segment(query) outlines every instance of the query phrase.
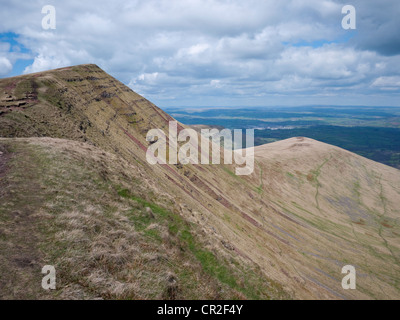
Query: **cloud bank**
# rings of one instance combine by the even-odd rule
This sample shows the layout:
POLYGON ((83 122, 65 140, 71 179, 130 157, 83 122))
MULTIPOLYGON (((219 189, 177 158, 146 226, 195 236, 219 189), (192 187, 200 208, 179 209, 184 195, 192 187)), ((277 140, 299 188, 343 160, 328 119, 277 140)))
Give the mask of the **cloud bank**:
POLYGON ((12 41, 0 40, 0 76, 7 76, 20 59, 32 59, 23 71, 27 73, 83 63, 95 63, 139 93, 162 106, 236 106, 319 104, 350 104, 399 105, 400 89, 400 7, 397 0, 357 0, 350 3, 357 9, 357 30, 344 30, 341 25, 343 16, 341 9, 348 2, 333 0, 237 1, 233 0, 103 1, 33 1, 17 3, 2 0, 0 15, 0 33, 15 35, 12 41), (56 8, 56 30, 43 30, 41 8, 48 3, 56 8))

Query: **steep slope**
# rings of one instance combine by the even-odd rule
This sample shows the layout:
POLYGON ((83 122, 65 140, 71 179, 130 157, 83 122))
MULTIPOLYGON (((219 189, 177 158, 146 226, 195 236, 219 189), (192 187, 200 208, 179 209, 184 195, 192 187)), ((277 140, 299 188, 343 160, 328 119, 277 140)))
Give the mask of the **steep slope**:
POLYGON ((309 281, 324 288, 337 297, 347 297, 349 292, 343 292, 340 283, 342 276, 340 270, 342 266, 348 264, 356 267, 357 275, 357 291, 351 292, 353 298, 399 298, 400 262, 399 224, 400 210, 398 203, 400 196, 400 176, 398 170, 366 159, 344 150, 308 138, 295 138, 258 147, 255 152, 259 170, 254 179, 259 178, 263 187, 259 198, 284 219, 277 219, 264 209, 259 211, 258 221, 273 225, 281 237, 286 241, 283 262, 288 262, 286 272, 291 275, 305 275, 309 281))
MULTIPOLYGON (((149 129, 159 128, 168 134, 168 123, 172 118, 94 65, 84 65, 0 80, 0 137, 51 137, 86 142, 89 159, 95 147, 116 157, 113 163, 125 163, 136 170, 137 183, 126 181, 121 185, 120 198, 133 199, 141 204, 150 202, 171 212, 196 228, 194 234, 209 243, 208 250, 214 258, 233 259, 246 270, 251 267, 253 279, 260 279, 255 269, 260 268, 264 278, 258 282, 264 284, 271 289, 254 288, 257 297, 286 298, 285 291, 293 298, 319 299, 400 298, 399 239, 400 231, 398 202, 400 190, 400 171, 373 162, 341 149, 306 138, 295 138, 259 147, 255 149, 256 171, 250 176, 235 176, 233 165, 149 165, 144 155, 149 143, 144 139, 149 129), (343 290, 341 286, 341 268, 348 264, 355 266, 357 271, 357 290, 343 290), (142 184, 146 186, 146 192, 137 190, 142 184), (279 288, 274 282, 282 283, 283 289, 279 288)), ((221 270, 210 267, 197 250, 193 251, 183 230, 178 230, 177 237, 187 239, 189 249, 208 274, 244 297, 252 297, 243 271, 234 270, 235 282, 221 270)), ((83 206, 77 206, 75 216, 87 214, 88 210, 83 206)), ((70 191, 69 197, 76 200, 75 191, 70 191)), ((90 205, 96 206, 97 200, 91 198, 90 205)), ((21 143, 11 139, 7 144, 21 143)), ((22 197, 25 202, 37 201, 22 197)), ((116 176, 125 174, 122 168, 116 176)), ((80 283, 77 275, 73 283, 80 283)), ((54 145, 49 139, 44 144, 54 145)), ((54 247, 61 245, 54 241, 54 247)))
POLYGON ((169 197, 154 196, 151 183, 144 176, 140 168, 115 155, 84 143, 69 140, 49 138, 0 138, 0 197, 0 299, 36 299, 199 299, 277 299, 287 297, 280 285, 266 279, 259 268, 248 266, 231 254, 218 250, 199 227, 189 223, 179 215, 169 197), (42 267, 49 264, 56 266, 57 290, 48 292, 41 288, 42 267))

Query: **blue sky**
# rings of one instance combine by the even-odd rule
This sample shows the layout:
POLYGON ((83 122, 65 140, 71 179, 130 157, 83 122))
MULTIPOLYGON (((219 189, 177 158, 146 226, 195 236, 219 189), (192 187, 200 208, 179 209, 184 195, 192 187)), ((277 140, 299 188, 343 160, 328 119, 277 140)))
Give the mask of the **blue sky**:
POLYGON ((79 0, 61 1, 50 0, 16 1, 0 0, 0 78, 83 63, 95 63, 106 71, 161 107, 174 106, 237 106, 328 105, 345 105, 400 106, 400 7, 397 0, 356 0, 350 2, 356 9, 356 30, 344 30, 341 25, 343 6, 350 3, 339 0, 251 0, 247 1, 227 0, 185 0, 83 1, 79 0), (53 5, 56 10, 56 30, 42 29, 43 5, 53 5))
POLYGON ((28 49, 23 45, 18 42, 18 35, 12 32, 8 32, 0 34, 0 43, 8 43, 9 47, 8 54, 15 56, 12 64, 12 69, 3 76, 9 77, 23 74, 25 69, 29 66, 34 62, 34 54, 28 49))

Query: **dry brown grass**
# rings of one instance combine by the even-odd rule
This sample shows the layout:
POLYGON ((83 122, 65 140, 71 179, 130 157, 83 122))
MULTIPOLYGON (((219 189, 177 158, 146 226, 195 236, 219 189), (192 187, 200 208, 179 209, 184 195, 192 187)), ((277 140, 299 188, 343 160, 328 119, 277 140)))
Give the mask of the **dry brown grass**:
MULTIPOLYGON (((4 80, 0 80, 0 90, 16 90, 19 81, 32 80, 38 85, 38 102, 23 110, 16 110, 0 116, 0 136, 12 137, 46 136, 76 140, 72 142, 45 138, 33 142, 51 153, 57 154, 55 161, 40 165, 51 170, 47 180, 38 190, 44 187, 46 209, 41 211, 53 224, 55 233, 66 231, 60 235, 73 242, 65 257, 84 269, 78 262, 93 263, 92 252, 118 252, 117 256, 100 260, 107 266, 108 260, 123 263, 125 259, 117 244, 123 241, 110 235, 111 243, 101 238, 105 245, 92 248, 86 243, 97 243, 95 228, 106 234, 112 230, 130 233, 128 226, 134 225, 139 240, 131 244, 144 254, 134 262, 138 274, 120 273, 119 268, 92 269, 101 288, 107 288, 108 278, 124 283, 123 279, 150 278, 150 286, 141 286, 140 297, 164 297, 165 290, 178 297, 196 297, 243 296, 242 292, 229 291, 209 274, 203 274, 196 258, 177 233, 173 233, 166 222, 147 220, 143 202, 117 196, 115 188, 104 189, 104 185, 117 185, 146 201, 168 208, 172 213, 197 226, 194 234, 203 241, 201 246, 234 267, 231 257, 253 276, 258 268, 265 281, 278 282, 296 299, 372 299, 400 297, 400 263, 399 222, 400 175, 398 170, 375 163, 341 149, 306 138, 294 138, 256 148, 256 168, 252 176, 240 177, 234 175, 234 166, 151 166, 146 163, 145 152, 148 143, 144 138, 149 129, 159 128, 168 134, 168 122, 172 118, 92 64, 4 80), (341 288, 341 267, 346 264, 355 264, 359 273, 358 290, 346 291, 341 288), (169 289, 167 272, 171 272, 181 279, 190 274, 184 286, 178 280, 179 290, 169 289), (73 217, 71 222, 61 214, 57 221, 57 212, 72 216, 77 212, 86 213, 81 217, 73 217), (85 248, 84 253, 70 250, 80 247, 85 248), (72 161, 74 169, 63 165, 72 161), (164 259, 167 252, 174 260, 164 259), (188 262, 190 266, 178 272, 188 262), (59 187, 60 177, 64 184, 59 187), (160 257, 153 261, 150 257, 160 257)), ((14 212, 24 212, 25 206, 18 208, 17 200, 25 201, 14 188, 2 208, 17 206, 14 212)), ((86 274, 80 275, 77 270, 79 276, 67 285, 73 293, 91 283, 86 274)), ((21 177, 21 183, 39 181, 29 163, 22 163, 27 169, 21 177)), ((259 297, 280 297, 278 286, 259 297)), ((43 200, 33 198, 25 205, 28 209, 43 200)), ((245 285, 246 275, 235 278, 245 285)), ((113 295, 110 288, 104 291, 104 296, 113 295)), ((245 296, 252 296, 247 290, 245 296)))
MULTIPOLYGON (((141 183, 134 178, 141 174, 138 168, 115 156, 83 143, 57 139, 42 138, 38 139, 1 139, 0 144, 13 147, 14 160, 10 162, 11 171, 7 178, 8 195, 4 200, 12 202, 12 206, 2 207, 2 218, 9 217, 15 209, 26 212, 23 202, 13 202, 13 192, 22 192, 21 200, 28 201, 32 211, 28 214, 31 227, 29 240, 20 238, 29 230, 25 225, 19 229, 12 229, 8 221, 2 222, 0 230, 18 232, 18 237, 6 238, 15 249, 5 252, 0 264, 3 270, 3 282, 9 278, 10 262, 14 253, 27 257, 26 252, 16 248, 21 243, 25 243, 36 256, 35 266, 31 269, 21 268, 13 284, 5 282, 1 298, 114 299, 180 299, 247 298, 244 294, 207 272, 202 264, 182 239, 180 234, 191 225, 171 212, 169 217, 160 216, 146 205, 130 198, 119 196, 117 191, 124 186, 137 196, 144 197, 152 193, 148 188, 151 184, 141 183), (55 265, 57 273, 57 291, 46 292, 40 288, 40 266, 45 264, 55 265), (25 183, 25 163, 30 163, 35 174, 35 190, 25 183), (23 197, 27 192, 40 195, 41 202, 33 203, 23 197), (19 284, 23 278, 25 287, 33 288, 29 295, 23 294, 19 284), (172 230, 168 219, 172 219, 177 222, 172 230)), ((237 278, 246 276, 238 261, 232 265, 223 261, 234 256, 226 254, 218 259, 237 278)), ((196 239, 197 245, 209 252, 215 249, 207 237, 196 239)), ((248 270, 254 279, 263 279, 261 275, 248 270)), ((157 201, 168 201, 168 196, 163 200, 160 194, 157 201)), ((201 231, 190 231, 195 234, 201 231)))

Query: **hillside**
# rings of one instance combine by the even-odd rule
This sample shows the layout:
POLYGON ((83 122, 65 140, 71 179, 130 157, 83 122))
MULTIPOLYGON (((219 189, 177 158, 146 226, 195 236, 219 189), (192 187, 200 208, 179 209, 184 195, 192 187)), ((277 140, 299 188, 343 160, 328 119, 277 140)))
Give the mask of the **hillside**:
POLYGON ((180 216, 171 200, 165 196, 157 195, 157 203, 163 203, 164 207, 152 202, 154 187, 143 177, 140 169, 115 155, 84 143, 68 140, 48 138, 7 139, 1 138, 0 145, 2 164, 0 168, 1 203, 0 208, 0 275, 1 298, 40 299, 207 299, 280 298, 286 296, 279 285, 265 279, 258 268, 249 268, 234 257, 220 252, 206 239, 202 239, 203 231, 180 216), (49 293, 42 290, 40 269, 47 264, 55 265, 57 272, 59 289, 49 293), (240 283, 245 277, 247 283, 240 283))
POLYGON ((256 169, 251 176, 235 176, 233 165, 148 165, 145 155, 149 142, 144 138, 149 129, 159 128, 167 132, 170 116, 94 65, 78 66, 0 80, 0 197, 1 285, 2 298, 151 298, 336 299, 362 299, 400 298, 400 231, 398 202, 400 191, 400 171, 366 159, 339 148, 305 138, 293 138, 255 148, 256 169), (58 289, 50 294, 40 288, 41 266, 45 264, 55 265, 59 273, 58 289), (341 268, 348 264, 355 265, 357 272, 357 290, 343 290, 341 286, 341 268))

